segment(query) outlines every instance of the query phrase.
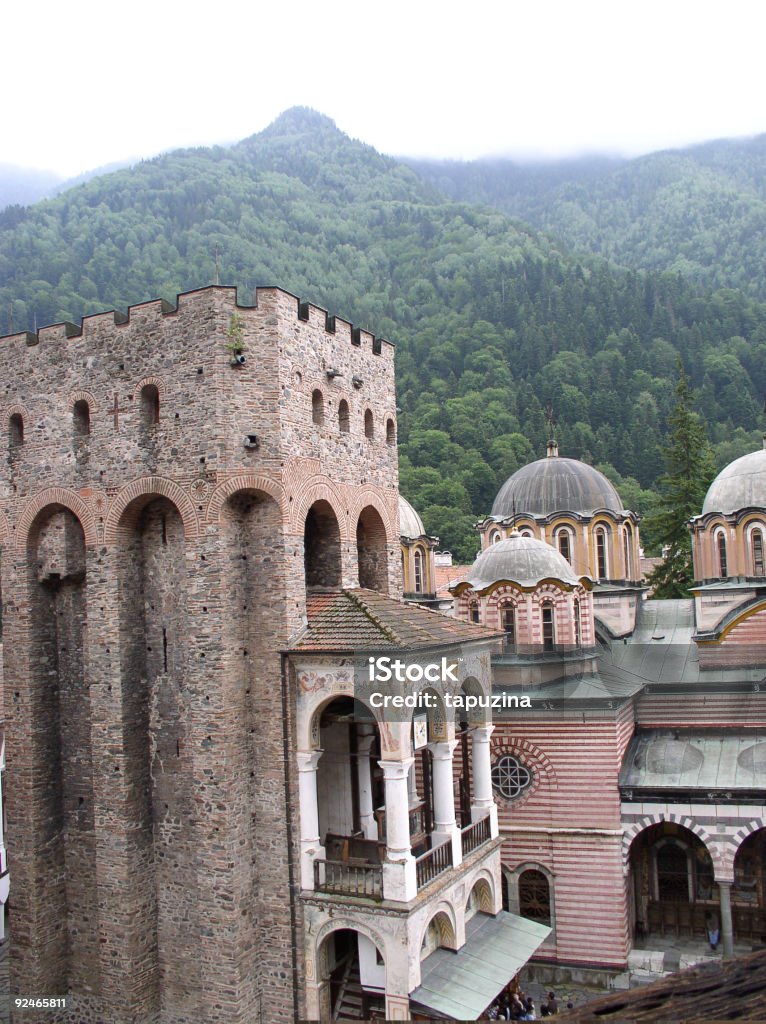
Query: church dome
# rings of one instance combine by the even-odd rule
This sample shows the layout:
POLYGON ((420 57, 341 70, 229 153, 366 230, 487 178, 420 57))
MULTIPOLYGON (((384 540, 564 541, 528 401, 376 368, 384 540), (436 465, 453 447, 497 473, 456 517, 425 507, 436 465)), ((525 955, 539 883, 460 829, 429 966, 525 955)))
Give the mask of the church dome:
POLYGON ((492 545, 481 553, 474 563, 466 579, 475 590, 482 590, 494 583, 505 580, 515 582, 525 586, 534 586, 544 579, 552 578, 571 585, 578 585, 580 580, 564 557, 549 544, 513 531, 510 537, 492 545))
POLYGON ((736 459, 721 471, 710 486, 703 505, 702 514, 713 513, 732 513, 745 508, 754 507, 766 508, 766 450, 761 449, 736 459))
POLYGON ((587 516, 602 508, 619 514, 624 509, 617 491, 605 476, 593 467, 574 459, 560 457, 556 454, 550 454, 546 457, 521 468, 508 479, 497 494, 491 513, 492 517, 505 518, 517 513, 543 517, 562 512, 571 512, 587 516))
POLYGON ((425 535, 425 531, 423 523, 420 517, 410 503, 400 495, 399 500, 400 536, 412 540, 425 535))

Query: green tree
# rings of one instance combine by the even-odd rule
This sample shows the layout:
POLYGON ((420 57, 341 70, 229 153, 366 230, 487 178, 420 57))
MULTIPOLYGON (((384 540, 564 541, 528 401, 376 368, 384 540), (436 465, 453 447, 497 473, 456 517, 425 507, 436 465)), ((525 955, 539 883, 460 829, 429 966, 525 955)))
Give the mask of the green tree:
POLYGON ((666 471, 659 481, 660 494, 654 510, 647 520, 647 531, 660 543, 665 554, 663 560, 650 575, 649 582, 658 598, 676 598, 687 597, 694 579, 691 542, 687 521, 700 512, 707 489, 715 473, 712 451, 707 440, 702 422, 692 407, 692 397, 687 377, 679 360, 678 366, 679 378, 675 391, 675 406, 669 417, 670 441, 663 451, 666 471))

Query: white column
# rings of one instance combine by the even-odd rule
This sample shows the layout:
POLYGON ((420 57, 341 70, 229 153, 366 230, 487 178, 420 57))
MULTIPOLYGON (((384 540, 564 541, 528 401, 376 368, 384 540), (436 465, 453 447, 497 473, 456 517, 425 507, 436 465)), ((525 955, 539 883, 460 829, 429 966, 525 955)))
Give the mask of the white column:
POLYGON ((472 746, 471 750, 472 766, 473 800, 471 807, 471 816, 473 823, 489 814, 491 835, 494 839, 498 834, 497 810, 492 793, 490 737, 495 727, 490 724, 473 727, 471 731, 472 746))
POLYGON ((417 895, 415 860, 411 853, 409 823, 409 801, 408 778, 410 767, 415 761, 410 757, 400 761, 380 761, 379 764, 384 773, 385 790, 386 860, 383 866, 383 889, 385 898, 400 901, 409 901, 417 895))
POLYGON ((718 881, 719 894, 720 898, 720 912, 721 938, 723 942, 723 949, 724 955, 728 956, 733 955, 733 928, 731 898, 731 887, 732 883, 729 881, 718 881))
POLYGON ((301 839, 301 885, 303 890, 314 890, 313 864, 315 859, 323 857, 325 852, 320 842, 317 788, 317 766, 322 753, 321 749, 308 752, 296 752, 298 765, 301 839))
POLYGON ((458 740, 433 742, 428 745, 433 757, 432 764, 434 819, 434 838, 451 842, 452 846, 453 866, 457 867, 462 862, 462 848, 460 832, 456 825, 454 794, 453 753, 458 740))
POLYGON ((374 840, 378 840, 378 828, 374 814, 370 754, 375 738, 373 727, 360 726, 360 730, 368 728, 373 731, 369 734, 360 731, 357 743, 357 771, 360 825, 365 838, 374 840))

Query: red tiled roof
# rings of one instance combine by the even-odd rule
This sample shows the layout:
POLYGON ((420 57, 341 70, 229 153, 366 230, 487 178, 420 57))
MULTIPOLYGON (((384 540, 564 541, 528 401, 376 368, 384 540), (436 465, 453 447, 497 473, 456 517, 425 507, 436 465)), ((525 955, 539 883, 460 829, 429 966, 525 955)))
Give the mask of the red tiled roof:
POLYGON ((449 616, 369 590, 359 589, 309 594, 307 601, 308 626, 291 646, 290 650, 345 651, 425 648, 481 640, 491 640, 503 634, 481 625, 461 621, 449 616))
POLYGON ((435 575, 436 591, 445 593, 450 597, 448 589, 450 585, 465 578, 470 570, 472 566, 453 565, 449 566, 435 566, 435 575))

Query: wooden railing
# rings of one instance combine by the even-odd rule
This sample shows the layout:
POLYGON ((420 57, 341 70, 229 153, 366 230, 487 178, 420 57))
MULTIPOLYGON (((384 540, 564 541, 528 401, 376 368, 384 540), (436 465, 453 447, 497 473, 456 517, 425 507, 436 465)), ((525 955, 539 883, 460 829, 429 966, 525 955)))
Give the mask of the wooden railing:
POLYGON ((490 840, 491 836, 490 821, 489 815, 486 816, 471 824, 461 830, 461 839, 463 856, 465 856, 490 840))
POLYGON ((418 890, 442 873, 453 866, 452 847, 451 842, 447 842, 432 849, 416 859, 416 874, 418 890))
POLYGON ((382 868, 380 864, 365 864, 319 859, 314 861, 314 886, 317 891, 381 899, 383 895, 382 868))

